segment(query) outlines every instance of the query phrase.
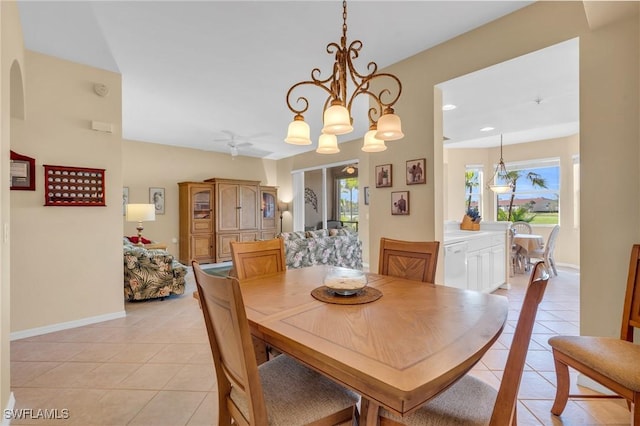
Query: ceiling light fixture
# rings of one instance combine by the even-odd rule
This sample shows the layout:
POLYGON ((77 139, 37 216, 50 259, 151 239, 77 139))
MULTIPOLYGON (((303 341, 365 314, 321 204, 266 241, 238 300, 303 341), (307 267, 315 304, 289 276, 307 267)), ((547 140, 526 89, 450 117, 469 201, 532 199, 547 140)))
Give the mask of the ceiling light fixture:
POLYGON ((442 108, 443 111, 449 111, 453 110, 457 108, 457 106, 452 104, 444 104, 442 108))
POLYGON ((494 127, 486 126, 488 127, 484 127, 480 129, 480 131, 485 132, 489 131, 494 130, 494 127))
POLYGON ((342 36, 339 43, 332 42, 327 45, 327 53, 336 55, 331 76, 325 79, 320 78, 320 69, 314 68, 311 73, 311 80, 296 83, 288 91, 286 97, 287 106, 295 114, 294 119, 289 125, 285 142, 296 145, 311 145, 310 127, 304 120, 303 114, 308 110, 309 104, 308 99, 303 96, 297 97, 296 102, 301 107, 295 108, 291 102, 292 92, 300 86, 313 85, 321 88, 329 94, 324 104, 323 111, 324 125, 316 153, 332 153, 339 152, 336 135, 346 134, 353 131, 351 110, 354 99, 361 94, 366 94, 377 106, 369 109, 369 127, 362 150, 366 152, 378 152, 386 149, 384 141, 401 139, 404 135, 401 129, 401 120, 394 112, 393 107, 399 98, 402 90, 401 81, 395 76, 388 73, 378 73, 376 62, 370 62, 367 66, 368 73, 362 74, 355 69, 352 60, 357 58, 363 45, 359 39, 347 44, 347 3, 343 0, 343 15, 342 36), (371 82, 375 79, 384 77, 395 86, 393 91, 387 88, 381 89, 377 94, 372 91, 371 82), (347 81, 355 87, 350 95, 347 92, 347 81), (374 120, 374 115, 379 118, 374 120))
POLYGON ((513 181, 508 177, 508 173, 504 162, 502 153, 503 145, 503 136, 501 133, 500 138, 500 159, 493 177, 488 183, 487 188, 498 194, 510 192, 513 188, 513 181))

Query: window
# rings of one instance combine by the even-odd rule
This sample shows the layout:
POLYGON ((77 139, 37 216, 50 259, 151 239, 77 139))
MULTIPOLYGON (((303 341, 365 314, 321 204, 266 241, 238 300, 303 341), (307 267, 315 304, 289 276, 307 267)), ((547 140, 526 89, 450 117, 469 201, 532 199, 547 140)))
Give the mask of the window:
POLYGON ((559 214, 560 164, 559 159, 546 159, 507 164, 508 177, 514 182, 513 192, 502 194, 497 194, 497 221, 524 221, 534 224, 542 225, 547 224, 559 224, 559 214))
POLYGON ((465 173, 465 211, 472 209, 476 209, 483 217, 482 210, 483 169, 482 166, 467 165, 465 173))
POLYGON ((357 232, 358 218, 358 176, 353 177, 343 177, 336 179, 337 187, 336 196, 337 194, 338 217, 340 221, 342 221, 344 226, 348 226, 354 228, 357 232))

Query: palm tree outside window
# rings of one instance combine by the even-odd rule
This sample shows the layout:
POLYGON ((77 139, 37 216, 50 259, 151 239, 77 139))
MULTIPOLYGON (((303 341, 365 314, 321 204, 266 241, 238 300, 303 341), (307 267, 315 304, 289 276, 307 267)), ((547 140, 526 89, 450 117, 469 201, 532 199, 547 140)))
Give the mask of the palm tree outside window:
POLYGON ((501 184, 509 181, 513 183, 512 191, 504 194, 497 194, 497 208, 496 215, 498 221, 523 221, 538 225, 551 224, 558 224, 560 201, 559 193, 560 189, 560 164, 558 159, 522 162, 507 165, 507 174, 501 184))

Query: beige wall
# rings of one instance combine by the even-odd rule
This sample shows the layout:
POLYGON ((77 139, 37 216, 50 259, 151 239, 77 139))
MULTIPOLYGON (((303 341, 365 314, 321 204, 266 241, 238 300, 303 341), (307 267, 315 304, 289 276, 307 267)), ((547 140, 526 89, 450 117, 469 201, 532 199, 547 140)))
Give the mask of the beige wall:
POLYGON ((36 191, 11 191, 11 332, 18 332, 63 323, 105 316, 123 314, 121 235, 121 191, 113 189, 121 187, 121 79, 119 74, 76 64, 27 50, 25 54, 26 120, 12 119, 11 149, 36 159, 36 191), (43 164, 98 168, 105 169, 106 207, 44 207, 43 164), (90 130, 91 120, 113 123, 114 132, 110 134, 90 130), (109 96, 101 97, 93 92, 93 83, 105 83, 110 89, 109 96))
MULTIPOLYGON (((428 161, 439 150, 439 144, 434 144, 433 105, 428 101, 436 84, 575 37, 580 37, 580 114, 581 196, 581 229, 588 230, 580 235, 581 273, 581 331, 585 334, 616 335, 619 331, 620 317, 630 248, 640 235, 638 223, 629 228, 628 212, 638 210, 639 199, 638 80, 638 15, 629 14, 612 24, 592 30, 588 26, 582 2, 537 2, 530 6, 415 56, 388 69, 403 81, 403 96, 397 109, 403 120, 407 135, 421 135, 408 141, 408 145, 419 144, 427 153, 428 161), (593 208, 604 205, 616 208, 593 208)), ((415 227, 414 238, 438 238, 437 228, 442 223, 438 215, 441 208, 433 194, 425 191, 424 220, 429 223, 423 227, 415 227)), ((371 245, 382 235, 400 234, 396 229, 401 224, 382 209, 371 208, 371 245)), ((399 141, 398 145, 391 145, 390 156, 396 165, 411 155, 397 155, 394 148, 404 141, 399 141)), ((439 188, 444 180, 443 175, 436 173, 429 186, 439 188)), ((628 7, 610 1, 608 7, 628 7)))
MULTIPOLYGON (((580 240, 579 223, 574 223, 573 157, 579 154, 579 138, 577 134, 569 137, 504 146, 503 155, 508 168, 510 162, 517 162, 530 160, 556 158, 560 160, 561 177, 559 223, 561 228, 554 257, 558 263, 580 267, 579 244, 580 240)), ((465 211, 465 188, 464 172, 468 164, 481 165, 485 172, 485 185, 492 176, 495 170, 494 165, 499 157, 499 148, 491 149, 445 149, 446 176, 444 180, 448 183, 444 186, 448 201, 445 206, 444 213, 445 220, 460 221, 465 211)), ((494 221, 495 197, 491 191, 483 190, 483 221, 494 221)), ((546 241, 553 225, 533 225, 534 233, 542 235, 546 241)))
MULTIPOLYGON (((168 251, 177 256, 179 248, 177 243, 172 242, 173 238, 179 239, 179 231, 178 182, 189 181, 202 181, 212 177, 256 180, 265 185, 277 186, 276 161, 239 156, 233 158, 227 154, 128 140, 124 140, 122 148, 122 167, 123 171, 122 186, 129 187, 129 203, 149 203, 149 187, 165 187, 165 215, 156 215, 156 220, 152 222, 144 222, 143 237, 153 240, 166 243, 168 251)), ((126 222, 121 211, 120 215, 124 229, 124 235, 130 236, 137 235, 136 227, 138 223, 126 222)), ((121 195, 122 188, 113 188, 121 195)))
MULTIPOLYGON (((9 163, 9 154, 12 136, 11 116, 24 118, 24 57, 22 32, 16 4, 11 1, 1 1, 0 6, 0 157, 0 233, 4 234, 4 227, 9 225, 10 217, 9 174, 7 170, 9 163)), ((11 319, 10 242, 3 238, 0 243, 0 408, 7 408, 10 398, 10 341, 11 319)))

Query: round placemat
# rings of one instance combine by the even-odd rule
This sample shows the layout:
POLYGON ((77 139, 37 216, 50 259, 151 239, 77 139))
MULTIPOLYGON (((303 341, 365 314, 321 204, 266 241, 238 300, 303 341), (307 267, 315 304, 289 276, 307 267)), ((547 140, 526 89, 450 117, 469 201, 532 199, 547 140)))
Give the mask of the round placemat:
POLYGON ((355 294, 347 296, 339 295, 336 294, 326 286, 322 286, 312 290, 311 295, 318 300, 328 303, 350 305, 369 303, 379 299, 382 295, 381 291, 375 288, 367 286, 355 294))

